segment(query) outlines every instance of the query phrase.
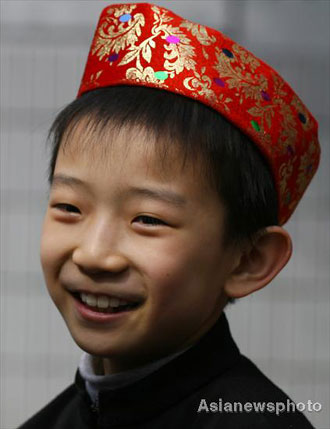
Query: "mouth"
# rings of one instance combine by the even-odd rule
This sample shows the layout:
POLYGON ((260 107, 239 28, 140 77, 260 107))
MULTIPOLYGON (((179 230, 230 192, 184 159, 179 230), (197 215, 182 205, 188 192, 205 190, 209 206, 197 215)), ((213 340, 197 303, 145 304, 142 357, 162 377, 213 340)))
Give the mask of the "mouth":
POLYGON ((131 311, 142 305, 142 302, 133 302, 122 299, 117 297, 113 297, 104 295, 91 294, 82 292, 73 292, 71 293, 75 300, 85 307, 91 311, 98 313, 109 314, 131 311))

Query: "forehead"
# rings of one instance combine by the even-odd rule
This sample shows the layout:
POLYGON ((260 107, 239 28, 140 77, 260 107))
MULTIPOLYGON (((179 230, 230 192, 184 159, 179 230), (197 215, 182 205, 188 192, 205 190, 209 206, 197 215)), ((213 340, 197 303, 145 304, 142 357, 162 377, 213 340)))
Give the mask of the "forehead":
POLYGON ((119 126, 114 123, 100 126, 97 122, 83 118, 79 121, 64 134, 59 151, 55 168, 64 163, 73 166, 84 165, 84 168, 95 172, 100 169, 109 168, 121 169, 123 175, 128 169, 132 175, 134 172, 142 172, 166 181, 170 179, 185 179, 194 182, 208 184, 204 180, 205 175, 203 174, 204 164, 201 157, 185 152, 180 144, 167 136, 158 136, 152 130, 134 125, 119 126))

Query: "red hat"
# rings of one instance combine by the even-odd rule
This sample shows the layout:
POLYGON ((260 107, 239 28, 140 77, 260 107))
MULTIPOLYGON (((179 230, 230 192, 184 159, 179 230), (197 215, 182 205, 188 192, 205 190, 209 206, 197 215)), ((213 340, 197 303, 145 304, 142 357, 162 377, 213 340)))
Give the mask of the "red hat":
POLYGON ((275 181, 279 205, 279 224, 283 224, 289 219, 316 171, 319 163, 320 151, 317 132, 318 123, 300 99, 277 72, 244 48, 219 31, 184 19, 165 8, 147 3, 112 4, 102 11, 89 54, 78 97, 88 91, 102 87, 124 85, 137 85, 158 88, 192 98, 213 108, 230 121, 253 141, 268 161, 275 181))

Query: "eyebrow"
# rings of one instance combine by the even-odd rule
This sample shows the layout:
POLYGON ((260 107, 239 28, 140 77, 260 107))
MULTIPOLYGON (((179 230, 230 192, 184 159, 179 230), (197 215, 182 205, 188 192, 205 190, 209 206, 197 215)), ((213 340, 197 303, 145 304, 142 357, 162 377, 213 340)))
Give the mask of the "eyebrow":
POLYGON ((55 189, 59 187, 64 186, 72 188, 83 187, 87 187, 83 181, 77 178, 63 174, 58 174, 54 175, 50 184, 50 188, 55 189))
MULTIPOLYGON (((184 207, 186 205, 187 201, 183 196, 172 191, 162 189, 139 187, 132 186, 125 190, 121 192, 122 196, 130 198, 137 196, 146 197, 144 198, 153 199, 165 202, 180 208, 184 207)), ((78 187, 86 189, 90 191, 88 184, 81 180, 75 177, 62 174, 57 174, 53 176, 52 181, 50 185, 52 189, 63 186, 69 187, 73 189, 78 187)))

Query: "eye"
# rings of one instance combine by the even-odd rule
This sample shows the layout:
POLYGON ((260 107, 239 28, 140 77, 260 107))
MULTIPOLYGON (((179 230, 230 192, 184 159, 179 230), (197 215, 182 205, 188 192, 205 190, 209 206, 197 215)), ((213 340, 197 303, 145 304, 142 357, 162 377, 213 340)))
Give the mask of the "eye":
POLYGON ((140 215, 135 218, 135 220, 140 219, 144 222, 141 223, 148 225, 167 225, 166 223, 159 219, 152 217, 144 215, 140 215))
POLYGON ((53 205, 53 207, 65 212, 72 213, 80 213, 79 209, 76 207, 70 204, 64 203, 61 203, 53 205))

